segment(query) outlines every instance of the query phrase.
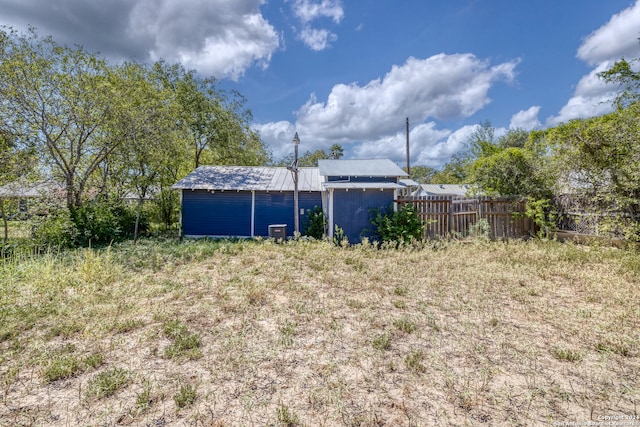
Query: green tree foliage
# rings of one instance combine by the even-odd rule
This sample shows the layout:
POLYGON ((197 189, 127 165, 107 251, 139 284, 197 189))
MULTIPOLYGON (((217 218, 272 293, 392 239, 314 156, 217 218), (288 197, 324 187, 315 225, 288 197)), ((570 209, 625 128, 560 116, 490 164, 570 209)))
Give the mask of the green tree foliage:
POLYGON ((640 72, 636 72, 632 70, 632 64, 638 62, 637 59, 630 62, 623 58, 614 64, 610 69, 598 74, 599 77, 606 82, 619 85, 619 91, 614 103, 620 110, 640 100, 640 72))
POLYGON ((329 156, 332 159, 338 160, 344 156, 344 150, 342 146, 338 144, 333 144, 330 149, 329 156))
MULTIPOLYGON (((80 47, 71 48, 57 44, 51 37, 41 38, 32 28, 25 35, 3 26, 0 30, 0 116, 0 132, 13 135, 18 146, 33 146, 42 171, 59 179, 66 186, 67 206, 72 211, 79 209, 85 200, 98 194, 107 199, 133 194, 143 199, 153 192, 160 217, 168 223, 175 219, 179 194, 170 190, 170 186, 197 166, 204 163, 250 165, 267 164, 270 160, 269 150, 250 127, 252 116, 246 106, 246 100, 237 92, 227 93, 219 89, 215 78, 201 77, 181 66, 159 62, 149 67, 130 62, 115 67, 80 47)), ((7 167, 0 180, 10 179, 7 167)))
POLYGON ((452 156, 451 160, 440 170, 434 173, 431 178, 431 183, 436 184, 464 184, 468 183, 468 171, 471 160, 470 156, 465 152, 461 153, 458 153, 452 156))
POLYGON ((40 39, 32 28, 28 35, 19 35, 14 32, 4 33, 0 39, 0 75, 4 76, 0 81, 0 120, 11 125, 13 132, 17 137, 34 142, 38 147, 41 158, 51 163, 66 185, 68 207, 79 206, 90 178, 100 164, 121 142, 108 138, 104 126, 115 117, 111 102, 115 95, 113 77, 105 62, 79 48, 70 48, 58 45, 50 38, 40 39))
POLYGON ((557 144, 556 150, 564 165, 561 184, 566 190, 590 202, 590 206, 609 223, 610 230, 623 235, 630 241, 640 241, 640 168, 640 102, 636 102, 625 108, 603 116, 582 120, 574 120, 549 131, 548 137, 557 144))
MULTIPOLYGON (((344 150, 340 145, 335 144, 331 147, 329 155, 324 150, 320 149, 312 152, 311 151, 307 151, 298 158, 298 167, 318 167, 318 160, 333 159, 338 159, 342 157, 344 150)), ((293 153, 286 156, 275 163, 276 166, 288 166, 292 164, 294 160, 294 155, 293 153)))
POLYGON ((422 184, 426 184, 431 183, 432 177, 438 172, 433 168, 425 166, 418 165, 416 166, 412 166, 410 172, 410 176, 409 178, 417 182, 422 184))
MULTIPOLYGON (((32 170, 33 163, 33 152, 29 147, 19 146, 15 138, 7 130, 0 127, 0 185, 5 185, 25 175, 32 170)), ((9 210, 16 207, 18 201, 14 199, 4 198, 0 197, 0 217, 3 223, 3 240, 8 242, 8 222, 9 210)))

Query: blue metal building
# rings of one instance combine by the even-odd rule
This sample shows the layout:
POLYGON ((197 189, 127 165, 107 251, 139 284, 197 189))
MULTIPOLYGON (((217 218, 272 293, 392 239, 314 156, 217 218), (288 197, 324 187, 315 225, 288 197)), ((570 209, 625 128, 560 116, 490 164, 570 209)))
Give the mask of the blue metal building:
POLYGON ((323 179, 323 206, 328 219, 328 235, 333 238, 336 227, 342 230, 350 243, 359 243, 363 237, 373 237, 373 229, 371 221, 372 210, 385 208, 392 204, 398 195, 398 191, 406 187, 398 182, 408 174, 389 159, 371 159, 369 160, 319 160, 319 173, 323 179))
MULTIPOLYGON (((181 226, 183 235, 187 237, 243 237, 268 236, 269 225, 282 224, 287 225, 287 235, 293 235, 294 231, 294 184, 292 173, 287 168, 235 166, 201 166, 171 187, 181 191, 181 226)), ((317 168, 299 168, 299 200, 301 232, 304 233, 304 219, 307 212, 317 206, 322 206, 321 187, 317 168)))
MULTIPOLYGON (((292 173, 285 168, 265 167, 201 166, 171 187, 181 191, 181 225, 183 236, 241 237, 268 236, 269 224, 287 224, 287 235, 294 235, 294 183, 292 173)), ((405 188, 398 180, 408 175, 390 160, 375 159, 371 160, 319 160, 319 168, 299 168, 299 202, 301 233, 304 234, 304 225, 307 212, 317 206, 322 206, 328 221, 327 235, 333 237, 336 226, 340 228, 351 243, 359 243, 361 239, 372 235, 371 216, 372 209, 387 208, 398 197, 398 191, 405 188)))

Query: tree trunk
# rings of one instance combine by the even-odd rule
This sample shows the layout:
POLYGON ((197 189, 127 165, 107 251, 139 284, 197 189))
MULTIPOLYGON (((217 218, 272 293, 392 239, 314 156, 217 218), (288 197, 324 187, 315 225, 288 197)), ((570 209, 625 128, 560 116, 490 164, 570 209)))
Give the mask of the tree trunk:
POLYGON ((137 208, 135 225, 134 230, 134 244, 138 243, 137 242, 139 226, 139 222, 141 214, 141 210, 143 201, 143 197, 139 196, 138 201, 137 208))
POLYGON ((8 221, 5 212, 4 203, 5 203, 4 199, 0 198, 0 215, 2 216, 4 228, 4 243, 8 242, 8 221))

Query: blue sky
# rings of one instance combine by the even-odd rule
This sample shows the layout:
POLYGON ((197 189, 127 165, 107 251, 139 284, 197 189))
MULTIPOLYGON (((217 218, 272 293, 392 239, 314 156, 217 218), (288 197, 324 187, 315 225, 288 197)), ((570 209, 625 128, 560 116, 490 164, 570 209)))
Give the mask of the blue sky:
POLYGON ((607 113, 615 88, 604 85, 595 75, 621 58, 640 58, 640 0, 430 0, 417 1, 387 0, 79 0, 0 0, 0 24, 23 30, 32 24, 41 35, 51 35, 60 43, 79 44, 115 62, 127 58, 147 63, 161 58, 218 78, 224 89, 238 89, 246 98, 254 116, 254 127, 279 159, 292 151, 291 139, 297 130, 301 140, 300 151, 326 149, 336 142, 344 146, 347 158, 389 158, 403 165, 405 156, 405 118, 409 116, 412 164, 439 167, 463 147, 478 123, 489 120, 501 133, 510 128, 543 129, 568 120, 607 113))

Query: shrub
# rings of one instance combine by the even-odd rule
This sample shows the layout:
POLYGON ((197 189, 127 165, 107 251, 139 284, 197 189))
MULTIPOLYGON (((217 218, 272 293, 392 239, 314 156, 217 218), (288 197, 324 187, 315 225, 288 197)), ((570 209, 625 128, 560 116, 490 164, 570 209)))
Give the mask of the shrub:
POLYGON ((416 207, 412 204, 405 204, 395 212, 392 204, 385 209, 374 210, 371 222, 375 228, 375 232, 378 238, 384 242, 393 241, 399 244, 409 243, 414 240, 422 240, 424 235, 424 226, 418 214, 416 207))
POLYGON ((325 214, 320 206, 315 206, 308 214, 304 223, 305 234, 316 239, 322 239, 324 236, 326 231, 327 221, 325 214))
POLYGON ((78 229, 70 214, 69 210, 65 208, 57 208, 54 210, 50 211, 49 215, 42 219, 35 221, 32 230, 32 234, 33 238, 37 244, 43 247, 49 247, 70 248, 76 246, 79 233, 78 229))
MULTIPOLYGON (((92 201, 84 203, 73 212, 73 218, 79 232, 79 244, 83 245, 94 244, 98 245, 111 243, 113 241, 121 241, 129 237, 133 236, 135 225, 136 215, 135 210, 128 207, 123 201, 117 200, 111 200, 97 199, 92 201)), ((140 233, 144 233, 148 228, 148 222, 145 216, 141 216, 139 227, 140 233)))

